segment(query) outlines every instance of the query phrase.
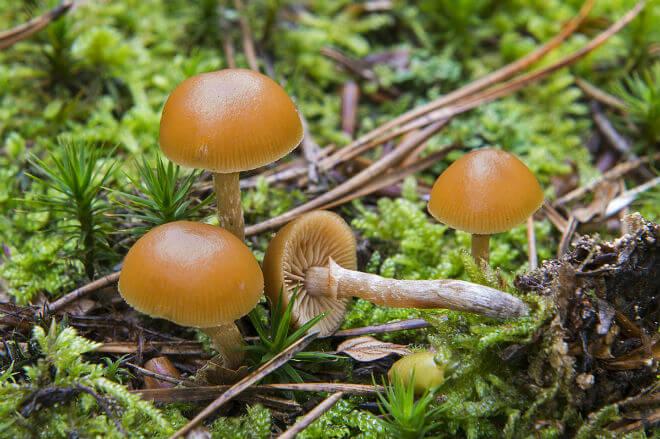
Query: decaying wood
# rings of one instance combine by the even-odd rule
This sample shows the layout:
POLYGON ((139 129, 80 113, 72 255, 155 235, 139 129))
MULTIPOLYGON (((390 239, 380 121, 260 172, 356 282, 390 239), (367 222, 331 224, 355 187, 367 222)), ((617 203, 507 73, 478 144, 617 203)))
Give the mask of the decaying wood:
POLYGON ((331 260, 327 267, 312 267, 306 272, 305 287, 307 294, 314 296, 325 296, 335 298, 359 297, 379 305, 406 308, 443 308, 461 311, 466 311, 497 318, 511 318, 527 315, 529 311, 527 305, 517 297, 489 287, 458 280, 406 280, 388 279, 377 275, 345 269, 331 260))
POLYGON ((46 27, 46 26, 66 13, 72 8, 74 4, 73 0, 65 0, 51 10, 40 16, 36 17, 29 21, 23 24, 6 31, 0 32, 0 50, 5 49, 17 43, 30 37, 46 27))
MULTIPOLYGON (((232 386, 228 385, 212 386, 182 387, 164 389, 143 389, 130 391, 132 393, 139 394, 143 399, 158 402, 170 403, 173 402, 187 402, 206 401, 214 399, 228 390, 232 386)), ((367 396, 375 394, 383 388, 376 386, 360 384, 336 383, 277 383, 273 384, 254 385, 245 391, 251 393, 290 391, 303 392, 342 392, 346 394, 363 395, 367 396)))
POLYGON ((303 349, 312 341, 318 337, 318 333, 310 333, 283 350, 266 363, 231 387, 203 410, 183 427, 172 435, 171 439, 183 436, 193 428, 217 410, 223 405, 280 367, 291 359, 295 354, 303 349))
POLYGON ((324 400, 299 420, 295 424, 282 434, 279 436, 279 439, 293 439, 313 422, 335 405, 343 396, 344 392, 336 392, 324 400))

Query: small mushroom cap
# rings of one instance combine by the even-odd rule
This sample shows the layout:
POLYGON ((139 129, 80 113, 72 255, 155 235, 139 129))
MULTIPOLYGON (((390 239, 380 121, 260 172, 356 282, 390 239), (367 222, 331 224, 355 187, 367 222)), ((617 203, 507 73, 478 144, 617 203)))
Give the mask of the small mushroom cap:
POLYGON ((388 373, 388 377, 391 382, 394 378, 395 373, 397 379, 402 380, 405 385, 414 385, 415 394, 420 395, 427 391, 439 386, 443 384, 445 380, 444 373, 445 367, 436 363, 435 356, 432 352, 417 352, 403 357, 393 364, 388 373))
POLYGON ((191 327, 212 327, 232 322, 246 314, 255 307, 263 291, 263 275, 258 263, 246 245, 231 233, 219 227, 188 221, 177 221, 156 227, 140 238, 130 249, 124 261, 118 284, 120 293, 127 303, 142 313, 158 318, 164 318, 180 325, 191 327))
POLYGON ((300 117, 293 102, 282 87, 270 78, 254 71, 243 69, 226 69, 219 71, 201 74, 188 78, 176 87, 169 97, 164 107, 160 125, 160 145, 163 152, 169 159, 183 166, 204 169, 219 173, 231 173, 249 170, 271 163, 291 152, 302 141, 303 129, 300 117))
POLYGON ((293 324, 299 326, 325 311, 326 315, 315 327, 323 335, 330 335, 341 325, 348 300, 306 295, 304 280, 307 269, 311 267, 327 267, 330 257, 341 267, 353 270, 357 269, 357 246, 352 230, 340 216, 328 211, 313 211, 301 216, 281 229, 270 243, 266 252, 263 264, 266 294, 273 303, 277 301, 281 290, 283 306, 287 305, 293 293, 298 289, 298 294, 293 309, 293 324))
POLYGON ((541 206, 544 196, 538 181, 525 164, 512 154, 499 150, 488 148, 468 153, 450 165, 437 179, 432 188, 428 209, 431 215, 441 222, 453 228, 475 234, 487 235, 506 231, 523 222, 541 206))

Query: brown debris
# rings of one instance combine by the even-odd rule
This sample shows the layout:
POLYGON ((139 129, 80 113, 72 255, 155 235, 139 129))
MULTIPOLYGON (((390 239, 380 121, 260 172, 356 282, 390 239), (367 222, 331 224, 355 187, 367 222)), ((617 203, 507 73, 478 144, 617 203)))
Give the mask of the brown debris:
MULTIPOLYGON (((537 270, 517 278, 515 284, 522 291, 533 292, 550 298, 557 312, 556 317, 545 331, 556 332, 549 360, 555 370, 562 368, 574 374, 572 396, 574 403, 583 414, 589 414, 609 404, 613 404, 636 395, 655 382, 658 371, 658 359, 660 352, 657 335, 660 316, 660 226, 644 220, 637 214, 625 218, 631 232, 612 242, 602 242, 590 237, 583 237, 577 240, 574 249, 558 260, 547 261, 537 270)), ((538 384, 545 384, 545 376, 537 376, 538 384)))

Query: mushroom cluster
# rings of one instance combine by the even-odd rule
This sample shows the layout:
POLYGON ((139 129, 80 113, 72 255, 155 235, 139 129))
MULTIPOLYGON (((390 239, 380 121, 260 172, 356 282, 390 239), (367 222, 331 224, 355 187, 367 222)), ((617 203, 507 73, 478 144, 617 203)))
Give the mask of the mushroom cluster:
POLYGON ((126 302, 137 310, 153 317, 166 319, 180 325, 198 328, 208 335, 227 368, 236 368, 241 365, 244 357, 243 340, 235 322, 254 308, 262 295, 264 282, 260 266, 244 242, 244 223, 240 196, 239 173, 266 165, 286 155, 301 142, 303 134, 301 119, 295 106, 282 87, 268 77, 254 71, 242 69, 226 69, 220 71, 200 74, 187 79, 175 88, 164 105, 160 126, 160 148, 170 160, 184 166, 212 171, 217 201, 217 212, 220 227, 184 221, 175 222, 156 227, 140 238, 131 248, 125 258, 119 281, 119 290, 126 302))
MULTIPOLYGON (((234 322, 255 308, 263 291, 275 302, 281 299, 286 306, 293 299, 292 324, 300 326, 322 313, 326 315, 314 329, 324 335, 331 334, 341 325, 349 299, 359 297, 383 306, 413 308, 444 308, 475 313, 496 318, 511 318, 527 315, 528 307, 519 298, 496 289, 459 280, 396 280, 357 271, 357 247, 353 231, 339 215, 326 211, 313 211, 299 217, 281 229, 270 242, 261 268, 244 241, 244 226, 238 173, 266 165, 286 155, 301 142, 303 134, 301 119, 292 101, 283 89, 270 78, 250 70, 227 69, 188 78, 173 90, 164 107, 160 127, 160 147, 168 159, 185 166, 205 169, 213 172, 219 227, 184 220, 158 226, 140 238, 126 255, 119 280, 119 291, 128 304, 147 315, 202 330, 209 335, 228 368, 237 368, 243 361, 243 338, 234 322)), ((494 149, 484 149, 464 155, 437 178, 427 209, 437 220, 473 234, 472 255, 479 260, 488 261, 488 237, 520 223, 541 205, 543 194, 534 176, 516 156, 494 149)), ((424 353, 404 358, 401 364, 425 364, 425 379, 436 384, 443 381, 442 370, 432 365, 432 354, 424 353)))

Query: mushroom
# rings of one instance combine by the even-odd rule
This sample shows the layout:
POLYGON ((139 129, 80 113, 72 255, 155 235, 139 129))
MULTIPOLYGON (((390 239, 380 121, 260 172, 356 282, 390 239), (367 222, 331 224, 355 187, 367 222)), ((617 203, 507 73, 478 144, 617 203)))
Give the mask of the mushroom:
POLYGON ((269 245, 263 263, 265 283, 265 293, 275 302, 281 293, 284 304, 288 302, 294 293, 298 290, 293 309, 293 323, 298 326, 323 312, 327 315, 317 326, 322 335, 332 334, 342 322, 348 300, 352 297, 359 297, 380 305, 407 308, 444 308, 473 312, 492 317, 505 318, 526 315, 529 309, 521 300, 509 294, 484 286, 458 280, 396 280, 356 271, 357 261, 356 242, 350 228, 341 217, 329 211, 312 211, 301 216, 281 229, 269 245))
POLYGON ((544 196, 538 181, 529 169, 515 156, 507 152, 490 148, 484 148, 467 154, 455 161, 438 177, 433 186, 428 205, 428 210, 435 219, 455 229, 465 231, 472 234, 472 256, 479 264, 482 260, 487 264, 489 257, 489 243, 490 235, 506 231, 523 222, 539 208, 543 202, 544 196))
POLYGON ((394 379, 401 380, 405 386, 413 385, 415 394, 419 395, 436 388, 443 384, 445 380, 445 365, 437 363, 434 352, 425 351, 411 354, 404 356, 393 364, 388 372, 388 378, 391 383, 394 379))
POLYGON ((240 365, 244 355, 242 348, 243 339, 234 322, 254 308, 261 297, 264 283, 263 275, 258 263, 246 245, 232 234, 221 228, 205 224, 186 221, 177 221, 158 226, 140 238, 131 248, 125 257, 118 284, 120 294, 128 304, 139 311, 152 317, 166 319, 180 325, 199 328, 209 336, 229 369, 240 365))
POLYGON ((220 226, 244 240, 244 223, 240 196, 239 173, 260 167, 275 161, 292 151, 302 141, 303 129, 300 117, 294 104, 283 88, 271 79, 257 72, 244 69, 226 69, 214 72, 200 74, 186 79, 173 90, 164 106, 160 124, 160 145, 163 152, 169 159, 183 166, 205 169, 213 173, 215 191, 218 200, 217 211, 220 226))

